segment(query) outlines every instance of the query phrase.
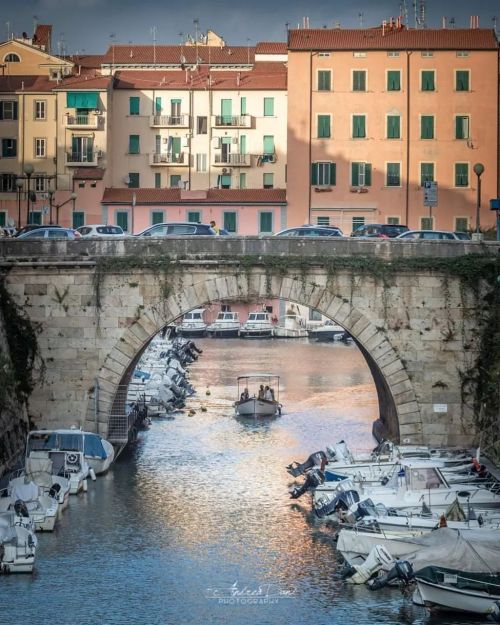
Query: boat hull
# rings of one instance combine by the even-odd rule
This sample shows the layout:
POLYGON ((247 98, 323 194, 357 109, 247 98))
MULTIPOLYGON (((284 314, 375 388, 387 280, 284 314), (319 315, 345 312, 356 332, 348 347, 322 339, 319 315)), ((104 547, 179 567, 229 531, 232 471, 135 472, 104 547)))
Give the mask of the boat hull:
POLYGON ((215 338, 237 338, 239 335, 239 328, 217 328, 213 329, 208 329, 207 332, 210 337, 215 338))
POLYGON ((495 595, 476 590, 472 590, 433 583, 417 578, 417 587, 425 606, 431 609, 464 612, 487 615, 495 612, 495 602, 500 601, 500 595, 495 595))
POLYGON ((239 333, 242 338, 246 338, 250 339, 255 338, 271 338, 273 333, 273 328, 265 329, 246 329, 242 328, 239 333))
POLYGON ((207 333, 206 327, 200 328, 185 328, 179 327, 177 330, 177 334, 182 337, 187 338, 200 338, 206 336, 206 331, 207 333))
POLYGON ((255 398, 251 398, 243 402, 238 402, 235 406, 235 411, 237 416, 248 417, 271 417, 280 414, 280 407, 279 403, 255 398))

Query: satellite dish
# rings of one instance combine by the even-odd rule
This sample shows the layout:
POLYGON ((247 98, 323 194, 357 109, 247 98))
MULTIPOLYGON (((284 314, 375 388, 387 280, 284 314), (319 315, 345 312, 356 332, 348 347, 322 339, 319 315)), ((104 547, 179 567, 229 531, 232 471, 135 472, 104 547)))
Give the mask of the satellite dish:
POLYGON ((129 183, 130 185, 130 178, 127 174, 123 179, 123 182, 128 185, 129 183))

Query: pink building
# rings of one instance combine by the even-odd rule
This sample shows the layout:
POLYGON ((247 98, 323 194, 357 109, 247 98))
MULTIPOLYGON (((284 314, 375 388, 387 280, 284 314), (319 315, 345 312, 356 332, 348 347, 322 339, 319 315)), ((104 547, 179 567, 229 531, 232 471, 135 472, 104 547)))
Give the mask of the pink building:
POLYGON ((411 30, 397 22, 375 29, 302 29, 289 31, 288 78, 288 169, 287 175, 288 225, 299 225, 305 222, 339 225, 346 234, 362 223, 402 223, 414 228, 467 230, 476 228, 477 178, 473 168, 475 163, 483 163, 481 228, 493 227, 495 213, 489 210, 489 199, 498 197, 498 43, 493 30, 477 29, 411 30), (438 203, 432 208, 424 205, 424 186, 429 181, 438 182, 438 203))

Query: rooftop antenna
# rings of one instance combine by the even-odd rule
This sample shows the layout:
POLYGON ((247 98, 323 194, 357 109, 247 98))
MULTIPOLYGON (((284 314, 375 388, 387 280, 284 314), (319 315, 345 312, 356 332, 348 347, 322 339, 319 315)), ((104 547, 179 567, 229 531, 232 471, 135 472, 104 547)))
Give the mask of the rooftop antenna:
POLYGON ((33 32, 34 34, 37 28, 39 19, 38 16, 34 15, 33 18, 33 23, 34 21, 33 28, 33 32))
POLYGON ((400 4, 400 14, 403 20, 403 24, 407 25, 409 21, 408 18, 408 9, 407 2, 406 0, 402 0, 400 4))
POLYGON ((112 49, 112 61, 111 74, 113 75, 114 72, 115 56, 114 39, 116 38, 116 34, 112 32, 109 36, 110 40, 110 44, 112 49))
POLYGON ((247 45, 247 64, 250 65, 250 42, 251 42, 250 38, 248 38, 246 39, 247 45))
POLYGON ((363 12, 359 12, 358 16, 359 20, 359 27, 362 29, 364 25, 364 14, 363 12))
POLYGON ((7 37, 7 42, 10 38, 10 22, 8 21, 4 24, 6 25, 7 37))
POLYGON ((156 38, 157 28, 155 25, 151 27, 150 31, 152 35, 153 43, 153 63, 156 64, 156 38))
POLYGON ((449 25, 451 29, 454 29, 455 25, 455 19, 454 17, 450 17, 449 20, 449 25))
POLYGON ((64 33, 62 32, 61 31, 60 36, 58 42, 58 48, 59 56, 63 58, 65 57, 66 52, 66 48, 64 40, 64 33))
POLYGON ((495 16, 492 17, 493 28, 495 32, 496 35, 497 33, 497 17, 495 16))

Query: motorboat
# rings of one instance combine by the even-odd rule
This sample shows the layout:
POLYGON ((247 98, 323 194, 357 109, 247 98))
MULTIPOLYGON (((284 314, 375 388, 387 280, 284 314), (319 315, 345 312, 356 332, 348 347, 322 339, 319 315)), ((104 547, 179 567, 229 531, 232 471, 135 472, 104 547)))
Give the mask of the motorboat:
POLYGON ((0 512, 15 511, 18 509, 22 516, 28 519, 28 516, 32 520, 36 531, 53 531, 58 517, 59 509, 58 500, 51 496, 43 494, 43 492, 36 484, 25 477, 22 482, 17 482, 9 486, 2 493, 0 497, 0 512))
POLYGON ((341 325, 336 324, 329 320, 327 320, 324 324, 319 326, 313 327, 308 330, 308 335, 310 339, 321 342, 328 341, 332 341, 338 339, 343 338, 346 333, 345 329, 341 325))
POLYGON ((247 321, 240 327, 240 336, 244 338, 268 338, 272 337, 274 327, 272 322, 270 313, 265 311, 259 311, 255 312, 250 312, 247 321))
POLYGON ((304 320, 299 316, 294 314, 290 314, 280 318, 278 325, 275 326, 273 332, 273 336, 277 338, 302 338, 308 336, 308 332, 305 327, 304 320))
POLYGON ((215 338, 234 338, 239 336, 240 326, 239 316, 237 312, 221 311, 214 322, 208 326, 207 331, 209 335, 215 338))
POLYGON ((0 573, 32 573, 35 563, 37 543, 37 538, 31 530, 22 525, 17 523, 17 516, 14 511, 0 512, 0 573))
POLYGON ((234 403, 236 416, 245 417, 272 417, 281 415, 282 407, 279 401, 279 385, 280 377, 272 374, 258 373, 239 376, 237 379, 238 393, 238 400, 234 403))
POLYGON ((182 323, 177 327, 177 332, 180 336, 193 338, 198 337, 202 337, 206 335, 207 327, 203 317, 205 310, 203 309, 195 309, 183 315, 182 323))

